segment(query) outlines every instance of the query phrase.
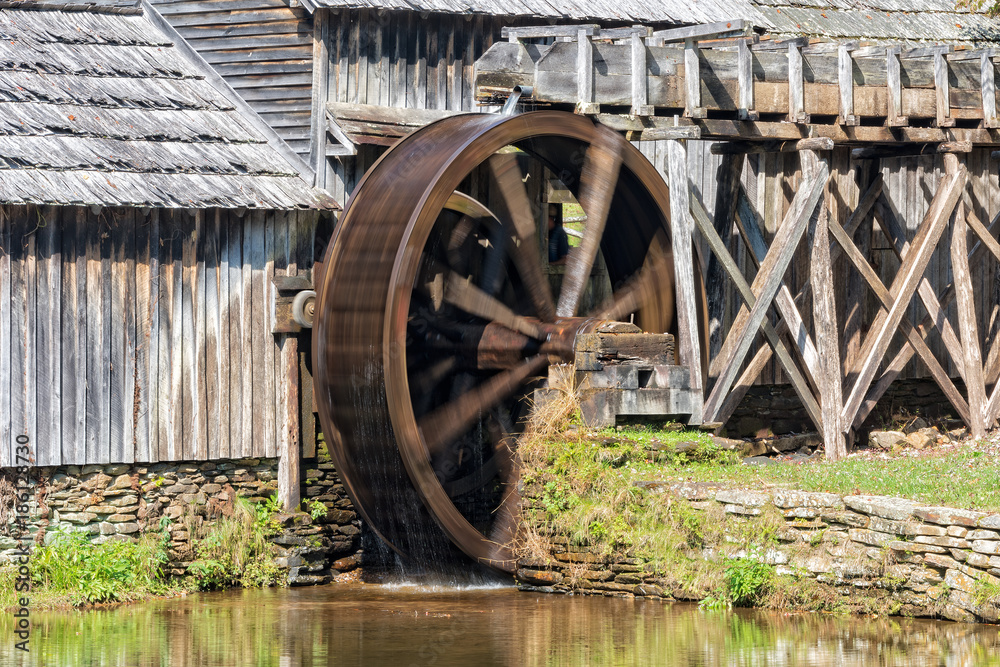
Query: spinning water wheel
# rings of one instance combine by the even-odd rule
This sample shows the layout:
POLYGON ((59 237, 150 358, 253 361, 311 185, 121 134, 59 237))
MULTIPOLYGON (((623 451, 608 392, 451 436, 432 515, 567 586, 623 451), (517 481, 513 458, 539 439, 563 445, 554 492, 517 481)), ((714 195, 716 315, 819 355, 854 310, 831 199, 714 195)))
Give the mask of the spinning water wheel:
POLYGON ((317 401, 332 457, 354 503, 368 524, 399 553, 417 560, 439 560, 456 547, 478 562, 506 572, 514 568, 511 544, 517 529, 517 436, 529 412, 529 397, 551 363, 573 362, 575 336, 614 321, 632 320, 646 332, 669 332, 673 319, 673 271, 669 243, 666 184, 648 161, 619 135, 578 115, 544 111, 509 117, 478 114, 449 117, 411 134, 383 155, 355 188, 327 251, 319 284, 313 341, 317 401), (538 226, 538 203, 529 200, 522 163, 534 159, 557 175, 578 200, 587 216, 582 239, 567 259, 561 290, 551 293, 538 226), (585 313, 580 306, 596 262, 605 267, 612 297, 585 313), (465 193, 472 173, 490 182, 492 208, 465 193))

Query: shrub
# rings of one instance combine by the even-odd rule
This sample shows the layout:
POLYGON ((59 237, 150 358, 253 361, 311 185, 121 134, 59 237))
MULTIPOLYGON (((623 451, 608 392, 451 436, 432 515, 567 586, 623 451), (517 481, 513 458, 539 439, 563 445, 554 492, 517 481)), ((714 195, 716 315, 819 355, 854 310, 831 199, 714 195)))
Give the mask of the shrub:
POLYGON ((237 497, 232 515, 220 518, 202 538, 195 541, 195 552, 198 557, 187 569, 195 578, 198 587, 204 590, 240 585, 247 588, 275 585, 280 579, 280 570, 272 559, 273 547, 268 538, 280 532, 280 527, 272 517, 279 510, 276 497, 264 504, 252 504, 243 498, 237 497))

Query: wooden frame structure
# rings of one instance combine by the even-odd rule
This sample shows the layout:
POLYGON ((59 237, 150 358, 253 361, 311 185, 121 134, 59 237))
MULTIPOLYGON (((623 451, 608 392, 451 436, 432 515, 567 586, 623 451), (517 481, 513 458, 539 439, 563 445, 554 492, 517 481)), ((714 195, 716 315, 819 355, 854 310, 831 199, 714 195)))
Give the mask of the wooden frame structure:
POLYGON ((766 365, 774 358, 824 439, 828 457, 839 458, 893 381, 915 356, 977 438, 1000 419, 1000 333, 981 332, 972 278, 988 255, 1000 262, 1000 214, 987 223, 978 218, 966 158, 974 146, 1000 145, 996 112, 996 49, 961 50, 951 46, 918 47, 850 43, 760 42, 739 22, 658 33, 633 27, 629 35, 606 34, 596 27, 546 27, 544 36, 562 40, 528 53, 520 40, 543 36, 525 28, 508 31, 509 43, 496 45, 477 65, 477 97, 492 101, 505 85, 531 85, 534 104, 568 105, 635 139, 667 142, 665 176, 671 186, 671 221, 678 295, 680 362, 690 369, 693 387, 705 387, 704 405, 692 422, 719 427, 727 421, 766 365), (691 277, 696 269, 690 247, 712 254, 743 301, 703 378, 691 277), (763 211, 757 211, 740 182, 746 154, 797 153, 801 179, 769 245, 765 240, 763 211), (945 172, 913 237, 888 196, 879 161, 917 155, 942 155, 945 172), (688 139, 725 139, 711 148, 720 158, 713 215, 690 180, 687 161, 688 139), (861 195, 843 223, 831 210, 840 195, 831 156, 836 144, 856 145, 849 157, 861 195), (900 266, 888 283, 871 262, 872 239, 884 239, 900 266), (870 322, 840 318, 837 305, 862 303, 870 292, 879 307, 870 322), (947 248, 951 283, 935 287, 925 274, 938 247, 947 248), (785 275, 800 245, 808 255, 808 278, 795 291, 785 275), (736 233, 754 266, 743 266, 726 239, 736 233), (847 293, 835 294, 835 264, 847 272, 847 293), (916 299, 927 312, 922 321, 914 322, 910 310, 916 299), (699 40, 728 38, 704 49, 699 40), (930 337, 940 337, 939 352, 933 352, 930 337), (897 333, 903 344, 890 356, 897 333))

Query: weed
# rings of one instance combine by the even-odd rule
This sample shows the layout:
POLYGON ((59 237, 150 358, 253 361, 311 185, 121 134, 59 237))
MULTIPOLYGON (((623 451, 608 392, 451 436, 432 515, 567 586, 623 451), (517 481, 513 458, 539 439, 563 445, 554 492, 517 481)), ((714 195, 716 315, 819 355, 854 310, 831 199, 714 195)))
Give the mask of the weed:
POLYGON ((311 518, 315 521, 320 520, 328 514, 328 507, 322 502, 315 499, 304 499, 301 503, 302 508, 310 514, 311 518))
POLYGON ((973 597, 977 605, 991 604, 996 605, 1000 605, 1000 585, 997 581, 988 579, 984 577, 977 580, 973 593, 973 597))
POLYGON ((773 566, 751 557, 738 559, 732 559, 727 562, 724 571, 725 593, 734 606, 755 606, 764 600, 772 589, 775 570, 773 566))
POLYGON ((198 587, 204 590, 239 585, 249 588, 274 585, 278 583, 280 572, 272 557, 273 548, 268 538, 280 532, 280 527, 273 517, 280 505, 273 499, 265 503, 252 504, 243 498, 237 498, 232 516, 222 517, 202 536, 194 541, 197 558, 187 569, 195 578, 198 587))

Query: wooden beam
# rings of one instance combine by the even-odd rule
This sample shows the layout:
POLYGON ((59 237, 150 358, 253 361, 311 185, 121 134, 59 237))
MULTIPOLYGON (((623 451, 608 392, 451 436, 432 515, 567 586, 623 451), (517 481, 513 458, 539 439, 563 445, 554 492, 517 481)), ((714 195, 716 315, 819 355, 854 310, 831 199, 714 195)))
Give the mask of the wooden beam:
POLYGON ((734 36, 738 34, 749 35, 752 31, 753 25, 741 19, 739 19, 657 31, 652 32, 651 38, 657 40, 660 45, 667 43, 684 41, 690 39, 714 39, 724 36, 734 36))
POLYGON ((754 99, 753 62, 753 56, 746 39, 739 39, 737 43, 737 73, 739 98, 737 110, 740 119, 754 121, 759 120, 759 115, 755 108, 754 99))
POLYGON ((680 364, 688 368, 693 401, 690 425, 703 423, 702 403, 703 399, 702 357, 697 309, 695 301, 695 267, 693 257, 692 223, 689 203, 690 193, 687 172, 687 161, 685 147, 678 139, 667 142, 667 163, 670 188, 671 234, 674 267, 676 284, 675 295, 678 320, 678 347, 680 364))
POLYGON ((954 47, 942 47, 934 52, 934 75, 936 99, 936 122, 938 127, 952 127, 956 124, 951 114, 951 97, 949 77, 949 64, 945 56, 952 51, 954 47))
MULTIPOLYGON (((974 438, 984 438, 986 433, 987 396, 983 374, 983 363, 979 341, 976 310, 968 259, 966 218, 964 201, 959 198, 952 220, 951 257, 953 281, 956 288, 957 311, 965 371, 965 377, 970 417, 967 423, 974 438)), ((957 174, 961 166, 956 155, 950 154, 945 157, 946 173, 957 174)))
POLYGON ((841 125, 854 126, 859 125, 860 121, 854 112, 854 99, 853 60, 851 53, 854 49, 853 45, 841 43, 838 47, 838 82, 840 93, 840 103, 838 121, 841 125))
POLYGON ((593 45, 585 28, 577 31, 577 52, 576 75, 577 90, 576 113, 588 115, 598 113, 600 106, 594 103, 594 82, 593 45))
POLYGON ((323 9, 313 15, 313 44, 311 98, 310 162, 315 173, 314 186, 325 190, 327 183, 327 112, 325 106, 328 100, 329 72, 328 31, 329 9, 323 9))
MULTIPOLYGON (((841 382, 839 327, 837 320, 828 226, 830 217, 828 208, 824 205, 818 216, 809 218, 816 221, 811 226, 812 246, 810 256, 810 279, 814 287, 813 314, 816 344, 819 353, 818 368, 812 373, 817 386, 822 419, 821 427, 826 460, 836 461, 846 456, 846 442, 840 416, 843 397, 841 382)), ((815 152, 803 152, 803 169, 815 173, 817 169, 815 152)))
POLYGON ((787 141, 766 141, 760 142, 738 141, 730 141, 711 144, 710 152, 717 155, 734 154, 755 154, 777 152, 789 153, 805 150, 818 150, 822 151, 833 150, 835 144, 831 139, 824 137, 818 137, 787 141))
POLYGON ((810 119, 809 115, 805 113, 804 96, 803 62, 800 44, 793 41, 788 44, 788 114, 787 118, 789 122, 798 123, 808 123, 810 119))
POLYGON ((701 82, 699 50, 696 42, 690 38, 685 40, 684 55, 685 79, 685 107, 684 116, 691 118, 704 118, 708 114, 701 104, 701 82))
POLYGON ((913 243, 913 249, 907 255, 890 291, 895 300, 887 315, 880 314, 866 339, 861 357, 863 362, 842 413, 842 424, 853 424, 865 394, 909 304, 949 218, 960 196, 967 176, 963 169, 947 179, 935 196, 913 243))
POLYGON ((600 32, 600 27, 596 24, 588 24, 584 25, 548 26, 505 27, 501 29, 501 37, 512 43, 522 39, 533 39, 566 37, 591 36, 600 32))
MULTIPOLYGON (((900 328, 912 349, 917 353, 947 397, 964 420, 969 413, 968 404, 958 391, 948 374, 929 348, 918 330, 913 326, 908 317, 904 315, 900 323, 900 328)), ((876 270, 872 267, 865 256, 852 240, 850 234, 832 219, 828 224, 831 233, 849 260, 887 311, 892 307, 893 299, 889 291, 881 281, 876 270)), ((845 432, 852 425, 843 424, 845 432)))
MULTIPOLYGON (((697 195, 693 194, 690 199, 691 211, 697 228, 743 297, 747 304, 756 305, 757 299, 753 289, 743 276, 742 272, 729 253, 724 242, 715 230, 707 213, 697 195)), ((765 319, 761 323, 760 328, 789 378, 811 420, 818 425, 821 421, 820 409, 806 379, 799 370, 787 348, 770 322, 765 319)), ((709 410, 707 400, 704 412, 705 423, 717 422, 721 412, 721 404, 727 392, 723 391, 716 393, 718 382, 712 392, 719 407, 709 410)))
POLYGON ((981 90, 983 106, 984 127, 990 129, 1000 127, 997 116, 995 79, 996 75, 996 67, 988 51, 984 50, 981 55, 980 64, 981 90))
POLYGON ((646 47, 642 37, 637 33, 633 33, 630 38, 631 46, 631 81, 632 103, 630 114, 634 116, 650 116, 654 114, 654 107, 647 104, 647 56, 646 47))
POLYGON ((909 119, 902 114, 902 99, 901 66, 900 60, 901 46, 891 46, 886 49, 887 75, 887 88, 888 92, 887 101, 887 126, 892 127, 899 127, 908 125, 909 119))

